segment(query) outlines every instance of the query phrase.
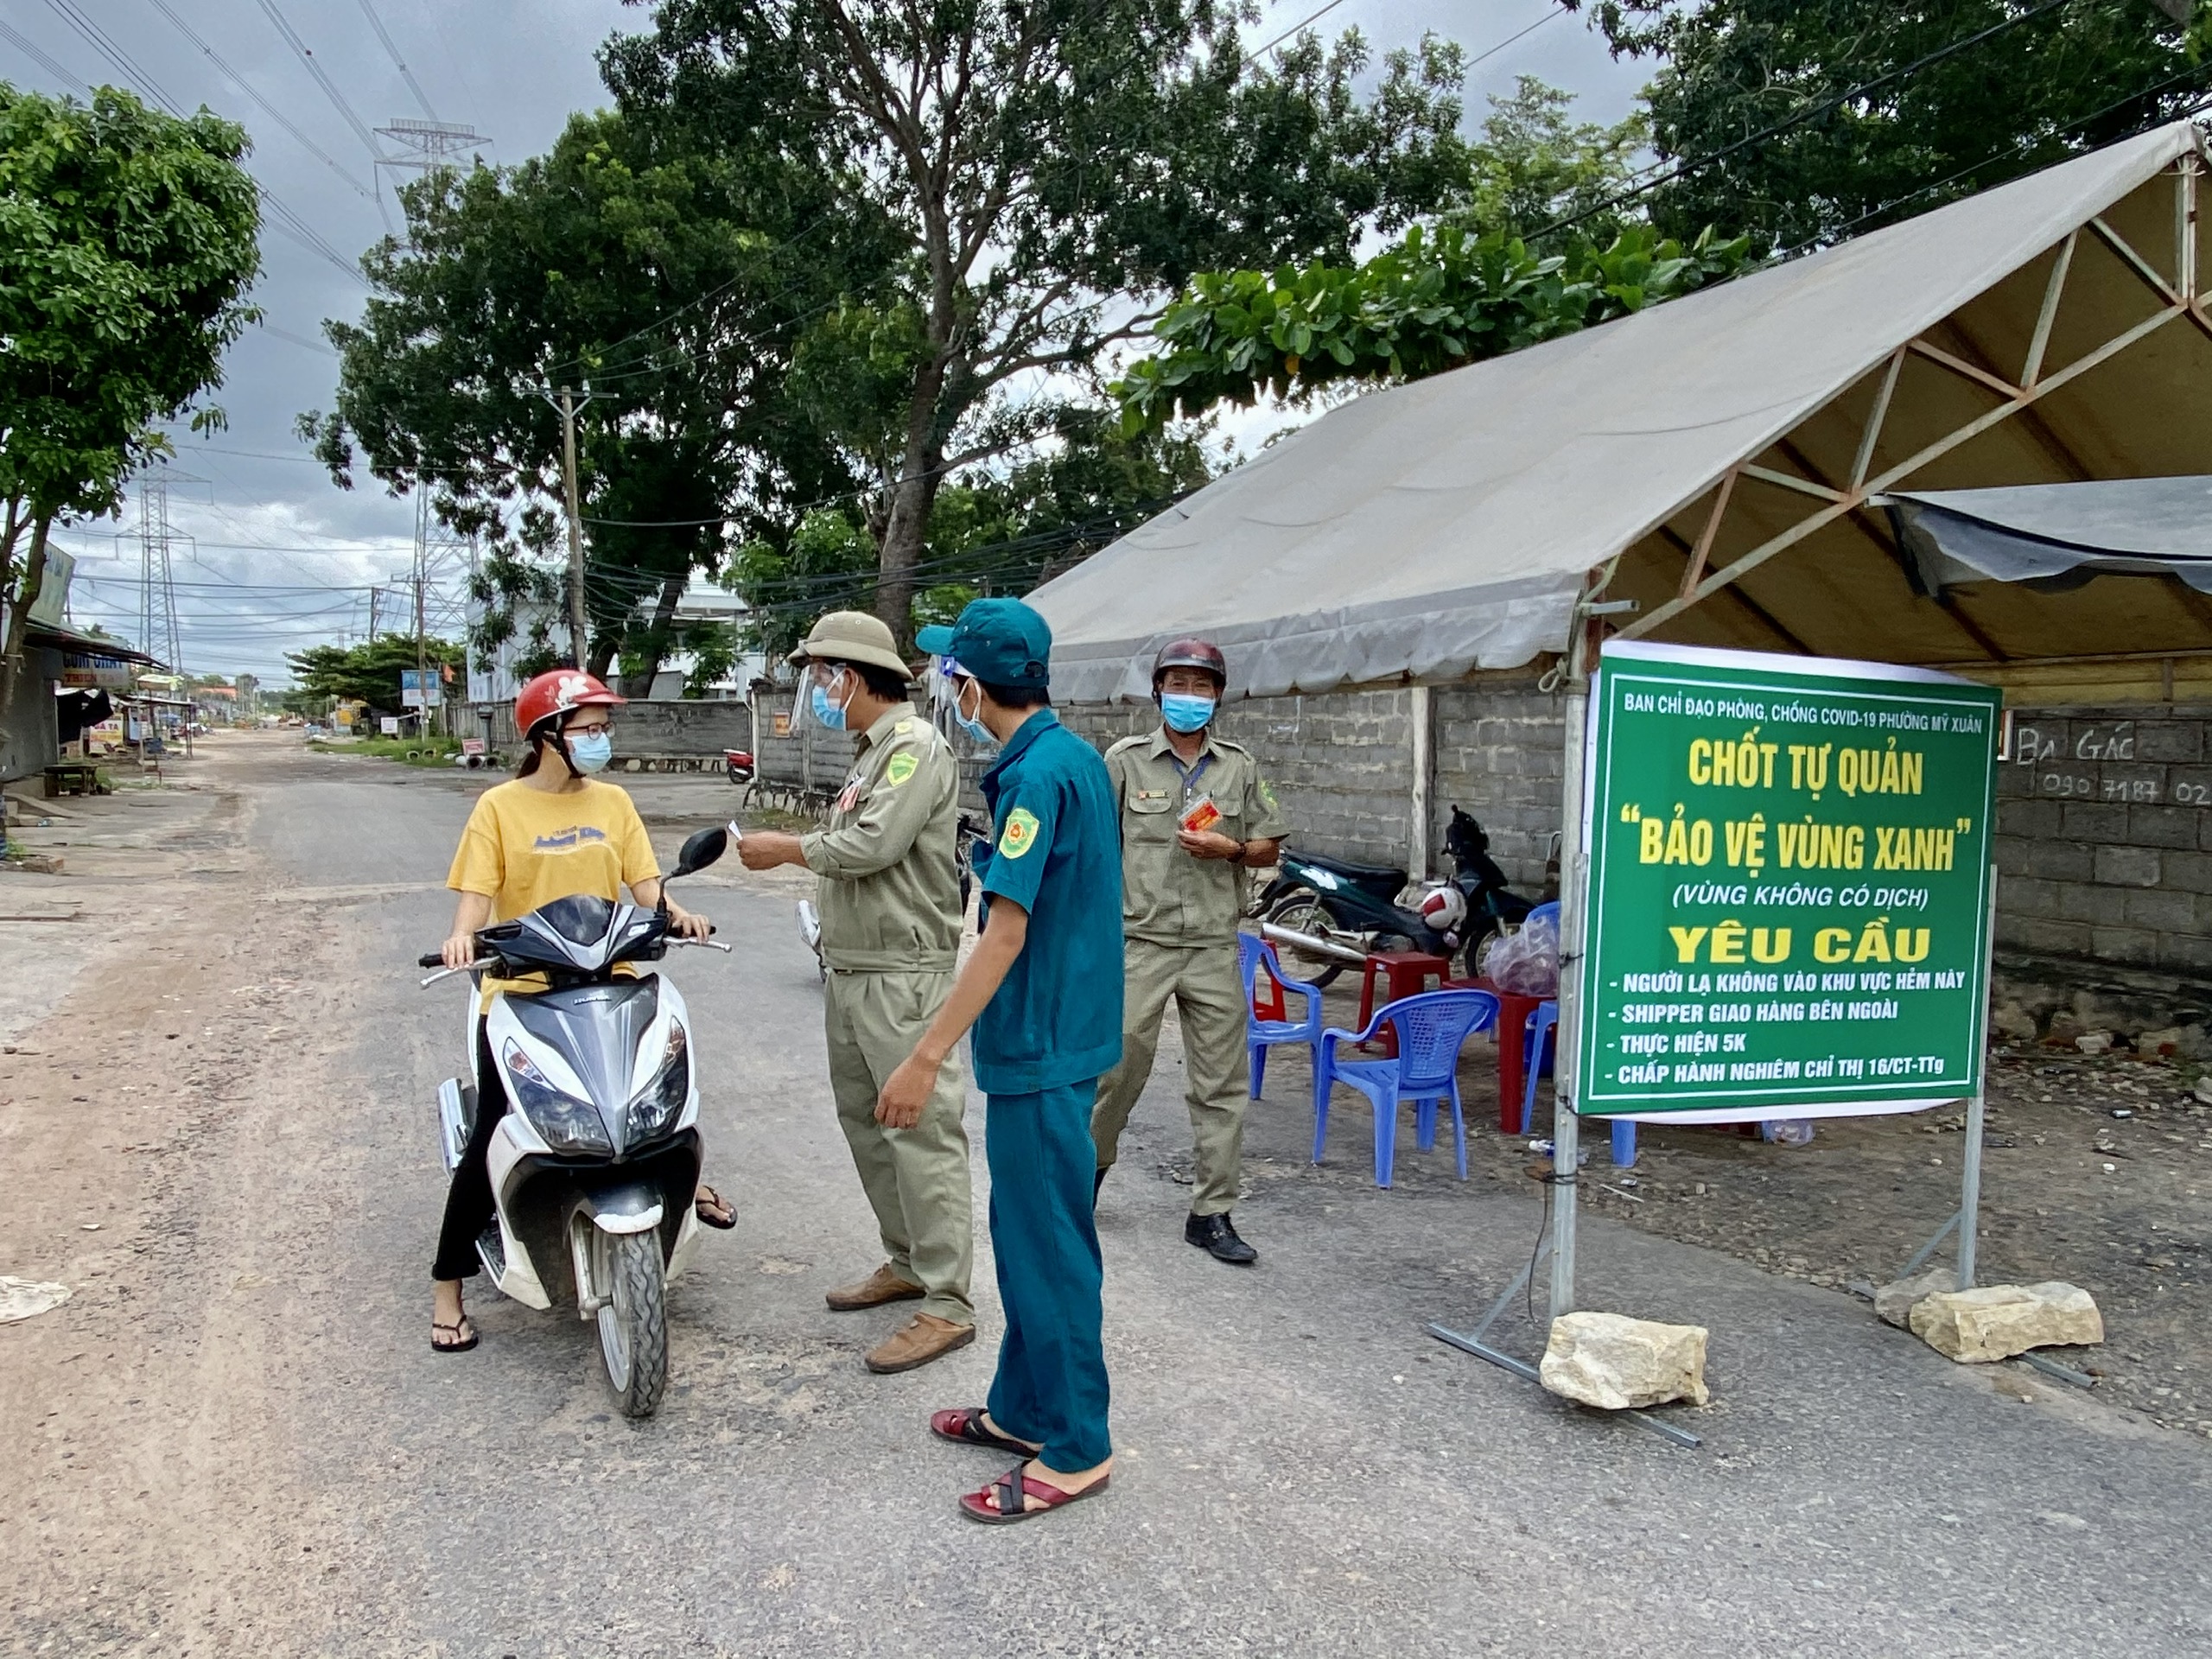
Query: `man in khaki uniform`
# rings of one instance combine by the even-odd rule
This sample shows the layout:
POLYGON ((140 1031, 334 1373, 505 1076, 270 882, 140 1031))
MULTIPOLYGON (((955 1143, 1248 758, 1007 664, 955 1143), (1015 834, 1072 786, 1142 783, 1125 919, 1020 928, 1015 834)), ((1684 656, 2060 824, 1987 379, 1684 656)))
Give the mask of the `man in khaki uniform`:
POLYGON ((1194 1133, 1196 1175, 1185 1241, 1230 1265, 1250 1265, 1257 1252, 1237 1235, 1229 1215, 1239 1189, 1243 1119, 1249 1092, 1245 1045, 1248 1014, 1240 976, 1236 933, 1244 899, 1243 871, 1273 864, 1286 823, 1249 752, 1213 734, 1211 725, 1227 678, 1223 654, 1208 641, 1185 639, 1165 646, 1155 660, 1152 682, 1163 722, 1155 733, 1125 739, 1109 749, 1105 761, 1116 791, 1122 841, 1125 954, 1124 1027, 1121 1062, 1100 1084, 1092 1121, 1099 1187, 1116 1158, 1119 1138, 1150 1076, 1166 1003, 1176 1002, 1185 1048, 1188 1103, 1194 1133))
POLYGON ((956 864, 957 765, 947 743, 907 699, 909 673, 887 626, 871 614, 843 611, 823 616, 791 659, 802 665, 800 718, 858 733, 855 760, 825 829, 798 836, 758 831, 743 837, 741 861, 755 871, 799 862, 818 874, 830 1072, 840 1121, 880 1230, 887 1261, 867 1279, 828 1293, 830 1308, 848 1312, 918 1299, 913 1319, 867 1355, 868 1369, 883 1374, 911 1370, 973 1341, 971 1194, 963 1078, 957 1058, 945 1061, 918 1122, 889 1128, 878 1112, 881 1088, 930 1027, 952 987, 962 917, 956 864))

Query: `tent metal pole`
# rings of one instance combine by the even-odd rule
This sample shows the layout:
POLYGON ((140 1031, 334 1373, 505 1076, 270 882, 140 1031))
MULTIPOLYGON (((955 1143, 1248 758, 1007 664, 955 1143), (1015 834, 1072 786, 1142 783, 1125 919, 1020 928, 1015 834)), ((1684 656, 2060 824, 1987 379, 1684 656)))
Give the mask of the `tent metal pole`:
POLYGON ((1977 1264, 1979 1200, 1986 1089, 1989 1006, 1993 986, 1993 957, 1999 873, 1992 866, 1988 872, 1989 888, 1986 921, 1986 959, 1982 993, 1975 1022, 1975 1039, 1981 1083, 1969 1100, 1966 1120, 1961 1205, 1958 1217, 1957 1284, 1961 1291, 1974 1287, 1977 1264))
POLYGON ((1582 843, 1585 737, 1588 709, 1591 624, 1577 610, 1566 690, 1562 790, 1560 1000, 1555 1053, 1553 1191, 1549 1306, 1553 1319, 1575 1310, 1579 1119, 1575 1110, 1579 1065, 1576 1039, 1585 934, 1586 850, 1582 843))

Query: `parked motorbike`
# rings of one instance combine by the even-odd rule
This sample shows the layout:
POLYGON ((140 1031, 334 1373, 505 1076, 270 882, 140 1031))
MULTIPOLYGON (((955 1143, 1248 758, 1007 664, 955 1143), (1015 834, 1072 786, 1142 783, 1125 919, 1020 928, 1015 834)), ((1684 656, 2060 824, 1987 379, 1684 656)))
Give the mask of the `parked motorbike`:
POLYGON ((1472 817, 1455 804, 1445 842, 1455 866, 1452 879, 1425 882, 1413 907, 1400 906, 1396 898, 1408 885, 1407 870, 1284 851, 1278 874, 1252 907, 1264 935, 1288 952, 1311 982, 1324 986, 1372 953, 1416 950, 1450 959, 1464 948, 1469 976, 1478 973, 1484 943, 1524 920, 1534 902, 1510 891, 1504 874, 1490 855, 1488 836, 1472 817))
MULTIPOLYGON (((665 901, 654 909, 579 894, 477 931, 474 964, 429 975, 425 987, 453 976, 543 976, 547 989, 469 997, 467 1036, 471 1078, 448 1078, 437 1091, 442 1152, 449 1172, 461 1162, 485 1090, 504 1089, 508 1106, 486 1151, 496 1212, 477 1244, 484 1268, 500 1293, 540 1311, 572 1300, 582 1319, 595 1320, 607 1377, 626 1416, 645 1417, 657 1409, 667 1382, 665 1286, 687 1267, 700 1233, 693 1203, 702 1160, 696 1063, 685 1002, 658 974, 618 976, 616 965, 659 961, 670 945, 730 946, 671 936, 665 901), (487 1058, 498 1076, 480 1074, 487 1058)), ((712 865, 732 842, 729 830, 702 830, 684 842, 671 881, 712 865)), ((426 953, 421 965, 439 967, 441 957, 426 953)))
POLYGON ((741 785, 750 783, 755 776, 757 768, 753 755, 749 752, 733 749, 724 749, 725 774, 731 783, 741 785))

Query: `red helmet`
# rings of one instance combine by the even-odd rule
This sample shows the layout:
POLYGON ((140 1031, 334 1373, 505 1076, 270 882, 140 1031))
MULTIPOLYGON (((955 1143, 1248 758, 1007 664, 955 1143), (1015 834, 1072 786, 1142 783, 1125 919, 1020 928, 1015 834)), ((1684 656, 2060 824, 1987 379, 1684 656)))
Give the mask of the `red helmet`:
POLYGON ((1152 684, 1156 694, 1164 672, 1173 667, 1189 667, 1212 675, 1218 689, 1225 690, 1227 680, 1226 663, 1222 652, 1212 643, 1198 638, 1184 638, 1169 642, 1156 655, 1152 674, 1152 684))
POLYGON ((571 668, 558 668, 537 676, 522 687, 516 699, 515 718, 518 732, 527 739, 537 727, 579 708, 592 705, 619 706, 626 702, 593 675, 571 668))

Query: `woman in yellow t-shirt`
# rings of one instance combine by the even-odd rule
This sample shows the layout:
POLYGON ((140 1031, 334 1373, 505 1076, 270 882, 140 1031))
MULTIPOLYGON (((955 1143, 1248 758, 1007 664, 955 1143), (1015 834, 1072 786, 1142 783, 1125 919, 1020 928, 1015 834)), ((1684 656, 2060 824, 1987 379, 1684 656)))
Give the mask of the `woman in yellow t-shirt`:
MULTIPOLYGON (((626 790, 593 778, 611 759, 610 707, 624 702, 590 674, 558 669, 531 679, 517 697, 517 726, 531 747, 515 779, 484 791, 470 816, 446 883, 461 895, 442 957, 448 967, 462 968, 474 961, 477 930, 525 914, 560 898, 589 893, 614 902, 626 884, 639 906, 652 906, 661 900, 661 880, 644 827, 626 790)), ((480 1057, 479 1105, 474 1133, 449 1187, 435 1262, 432 1348, 438 1352, 466 1352, 479 1338, 463 1308, 461 1281, 480 1270, 475 1243, 495 1211, 484 1151, 507 1105, 504 1091, 480 1057)), ((702 1184, 695 1199, 700 1220, 728 1228, 734 1218, 718 1194, 702 1184)), ((711 931, 706 919, 670 901, 667 910, 674 932, 702 940, 711 931)))

